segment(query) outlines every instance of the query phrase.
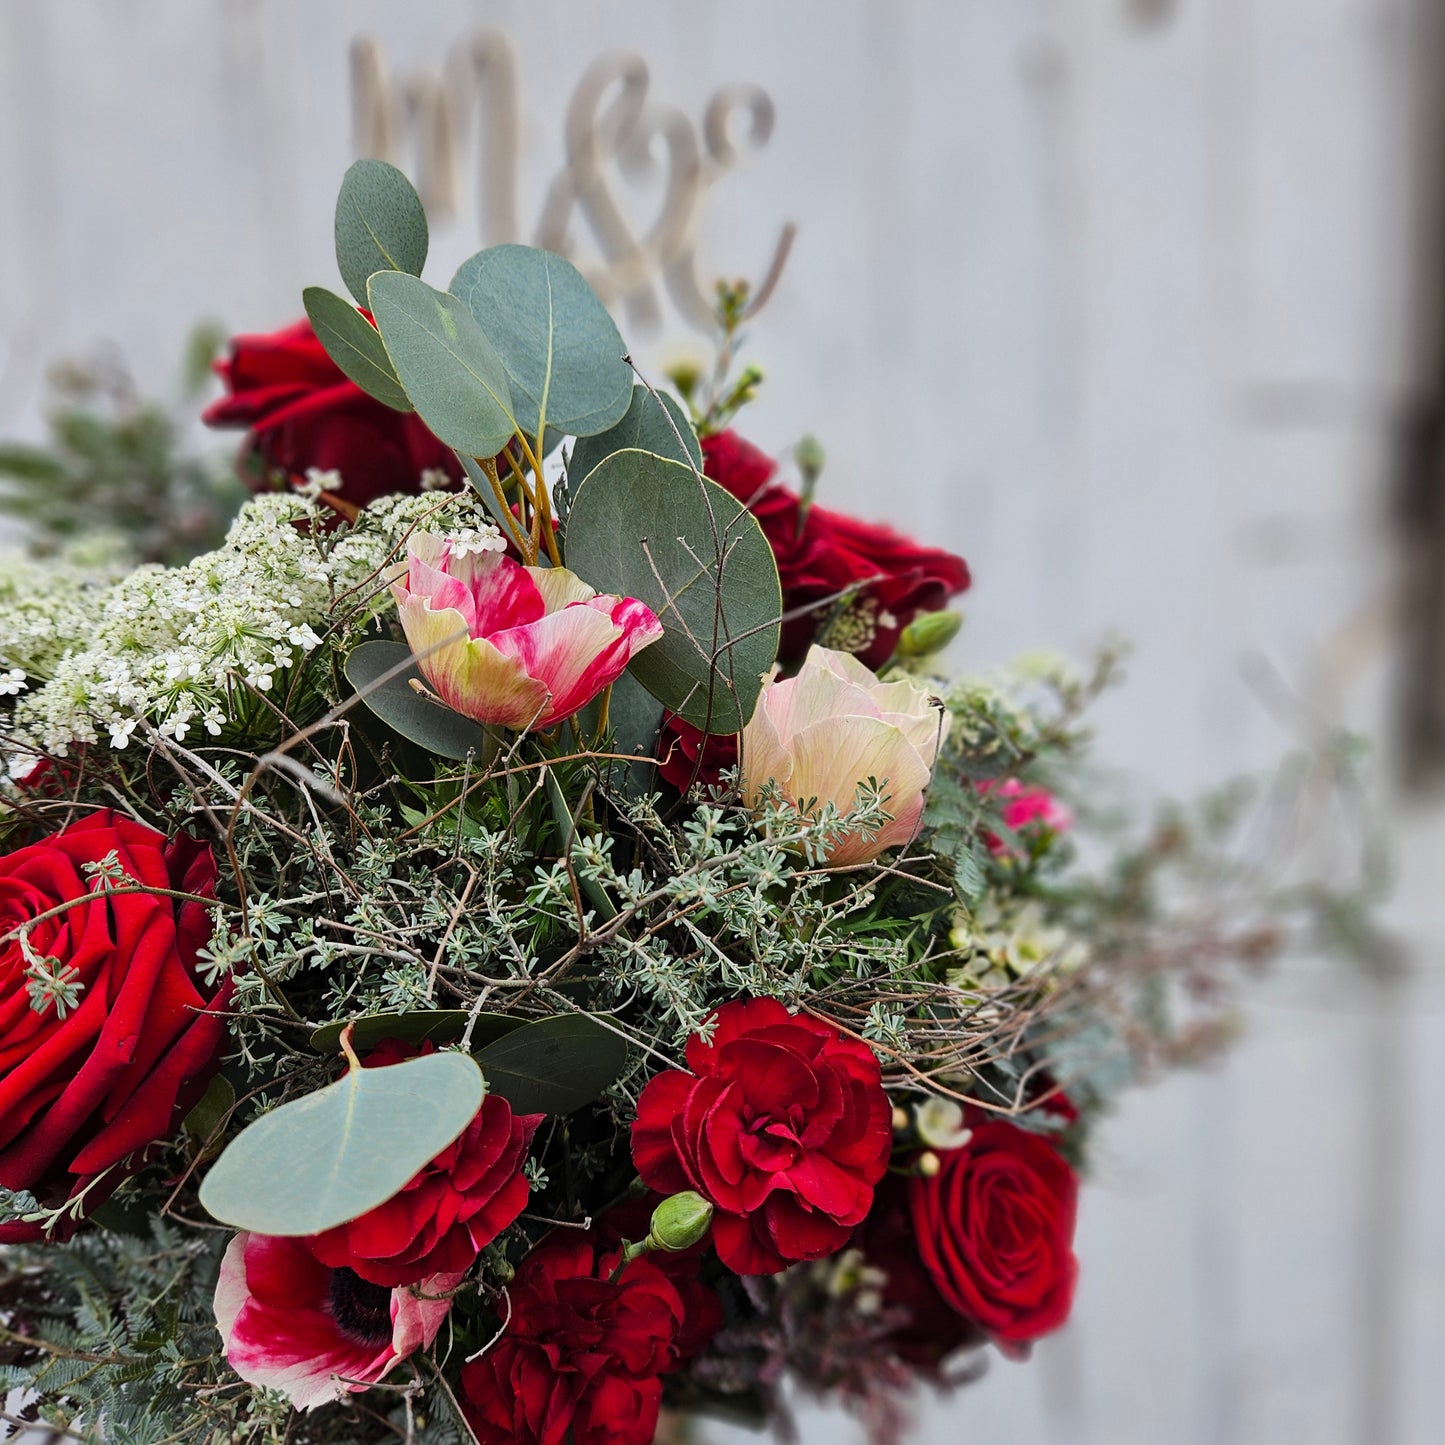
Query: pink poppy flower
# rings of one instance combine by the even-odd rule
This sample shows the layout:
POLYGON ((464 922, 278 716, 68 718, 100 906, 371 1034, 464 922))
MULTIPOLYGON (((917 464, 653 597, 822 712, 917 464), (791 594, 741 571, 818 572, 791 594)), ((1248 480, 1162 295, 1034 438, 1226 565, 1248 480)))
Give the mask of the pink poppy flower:
POLYGON ((524 567, 496 549, 419 532, 409 539, 407 563, 391 584, 405 634, 424 676, 447 705, 478 722, 512 729, 545 728, 571 715, 619 677, 635 654, 662 636, 663 626, 651 609, 641 602, 598 593, 566 568, 524 567))
POLYGON ((240 1232, 233 1238, 222 1260, 213 1304, 226 1358, 235 1372, 248 1382, 284 1392, 296 1408, 312 1410, 379 1382, 397 1363, 434 1340, 451 1306, 448 1294, 462 1279, 462 1273, 435 1274, 411 1287, 389 1289, 366 1282, 349 1269, 331 1269, 317 1261, 302 1240, 240 1232))

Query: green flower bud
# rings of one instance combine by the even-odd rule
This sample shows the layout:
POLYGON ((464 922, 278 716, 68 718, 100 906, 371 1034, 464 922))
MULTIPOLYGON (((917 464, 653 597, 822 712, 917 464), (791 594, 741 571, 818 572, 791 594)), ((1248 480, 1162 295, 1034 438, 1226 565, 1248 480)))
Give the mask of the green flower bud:
POLYGON ((677 1252, 687 1249, 705 1237, 710 1227, 715 1207, 695 1191, 686 1191, 671 1196, 661 1202, 652 1213, 648 1242, 651 1247, 670 1252, 677 1252))
POLYGON ((900 634, 897 651, 900 657, 926 657, 941 651, 958 633, 964 620, 962 614, 951 610, 919 613, 900 634))

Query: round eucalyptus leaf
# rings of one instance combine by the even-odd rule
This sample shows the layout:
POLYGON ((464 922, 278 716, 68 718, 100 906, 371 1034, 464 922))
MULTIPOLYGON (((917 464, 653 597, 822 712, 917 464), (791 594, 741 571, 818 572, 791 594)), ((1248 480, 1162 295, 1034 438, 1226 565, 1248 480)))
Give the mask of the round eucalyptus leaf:
POLYGON ((351 1068, 341 1080, 262 1115, 233 1139, 207 1175, 200 1189, 201 1203, 213 1217, 236 1228, 278 1236, 309 1235, 348 1222, 391 1197, 464 1131, 482 1104, 485 1088, 481 1071, 470 1055, 442 1052, 375 1069, 351 1068))
POLYGON ((482 725, 459 714, 434 698, 405 643, 374 639, 360 644, 346 657, 345 673, 367 708, 398 733, 431 752, 461 762, 471 754, 483 759, 491 756, 497 740, 482 725), (410 663, 405 671, 385 681, 379 681, 398 666, 410 663), (427 690, 419 692, 413 682, 427 690))
POLYGON ((559 1015, 529 1023, 473 1053, 486 1078, 489 1090, 506 1098, 515 1113, 568 1114, 596 1100, 620 1075, 626 1063, 627 1041, 585 1013, 559 1015))
POLYGON ((448 289, 466 305, 502 359, 509 377, 516 419, 533 442, 548 428, 559 435, 587 436, 610 429, 628 410, 633 375, 625 359, 626 349, 614 322, 584 278, 570 262, 551 252, 518 244, 496 246, 471 257, 459 268, 448 289))
POLYGON ((364 158, 353 163, 344 176, 338 197, 335 218, 335 242, 338 267, 348 289, 361 305, 368 305, 368 279, 378 271, 399 271, 419 276, 426 260, 429 238, 424 208, 414 188, 401 171, 388 163, 364 158))
POLYGON ((628 410, 620 421, 606 432, 590 437, 579 437, 572 451, 567 470, 570 484, 580 485, 595 466, 614 452, 626 449, 638 449, 682 463, 689 463, 700 472, 703 464, 701 448, 685 409, 674 397, 665 392, 652 393, 646 386, 635 385, 628 410))
POLYGON ((412 405, 395 372, 378 331, 347 301, 324 288, 314 286, 303 289, 303 302, 314 331, 330 357, 349 379, 384 405, 403 412, 412 410, 412 405))
MULTIPOLYGON (((367 1015, 350 1022, 352 1048, 359 1055, 386 1039, 415 1044, 426 1042, 451 1042, 461 1039, 471 1016, 468 1010, 439 1009, 367 1015)), ((497 1039, 526 1023, 526 1018, 490 1013, 479 1013, 473 1022, 472 1037, 473 1050, 497 1039)), ((336 1021, 314 1029, 309 1041, 312 1048, 321 1053, 340 1053, 340 1039, 348 1021, 336 1021)))
POLYGON ((401 271, 384 271, 371 276, 368 302, 392 366, 410 401, 430 430, 448 446, 474 457, 494 456, 516 431, 506 372, 498 355, 462 302, 401 271))
POLYGON ((751 715, 764 675, 776 658, 780 635, 781 589, 772 550, 754 517, 729 492, 677 462, 639 450, 623 450, 606 457, 588 474, 571 501, 566 530, 566 565, 599 591, 637 598, 650 606, 664 624, 664 636, 635 657, 628 670, 664 707, 713 734, 738 732, 751 715))

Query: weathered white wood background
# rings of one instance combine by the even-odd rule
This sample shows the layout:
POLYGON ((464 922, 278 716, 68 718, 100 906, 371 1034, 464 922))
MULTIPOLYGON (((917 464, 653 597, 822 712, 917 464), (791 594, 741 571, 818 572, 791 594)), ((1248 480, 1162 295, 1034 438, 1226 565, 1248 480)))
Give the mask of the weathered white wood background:
MULTIPOLYGON (((34 432, 44 364, 104 339, 117 340, 146 382, 164 384, 191 322, 214 315, 236 329, 267 329, 294 316, 303 283, 333 280, 330 210, 349 149, 347 43, 372 33, 399 67, 435 66, 458 38, 498 25, 516 42, 524 71, 526 224, 559 157, 560 111, 585 63, 611 47, 634 46, 650 59, 657 94, 694 114, 723 81, 759 80, 778 104, 772 144, 716 194, 704 230, 706 256, 720 273, 758 272, 783 220, 802 227, 790 268, 753 341, 774 380, 747 424, 758 441, 781 449, 810 429, 828 445, 827 498, 962 550, 977 574, 960 661, 983 666, 1040 644, 1084 650, 1114 627, 1136 640, 1131 686, 1105 709, 1102 752, 1150 784, 1180 793, 1267 761, 1295 741, 1245 681, 1244 662, 1266 658, 1319 718, 1385 731, 1390 707, 1393 550, 1386 505, 1391 433, 1412 378, 1411 279, 1425 245, 1414 182, 1441 158, 1421 142, 1441 9, 1433 0, 524 0, 509 3, 355 0, 0 0, 0 430, 34 432)), ((1025 1369, 999 1363, 983 1384, 925 1415, 917 1438, 1050 1445, 1428 1445, 1445 1437, 1445 1163, 1441 876, 1445 820, 1431 802, 1395 797, 1402 885, 1394 913, 1417 976, 1389 990, 1323 966, 1292 968, 1257 993, 1245 1042, 1222 1071, 1137 1094, 1105 1131, 1082 1222, 1083 1282, 1075 1322, 1025 1369)), ((437 275, 481 241, 468 218, 435 237, 437 275)), ((846 1425, 808 1415, 807 1438, 852 1438, 846 1425)), ((680 332, 635 343, 655 365, 680 332)))

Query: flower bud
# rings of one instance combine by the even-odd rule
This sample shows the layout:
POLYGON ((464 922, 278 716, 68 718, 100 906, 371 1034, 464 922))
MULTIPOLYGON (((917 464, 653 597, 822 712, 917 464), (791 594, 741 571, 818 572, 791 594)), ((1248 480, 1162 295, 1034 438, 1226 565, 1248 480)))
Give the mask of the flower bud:
POLYGON ((910 1117, 907 1111, 900 1106, 894 1106, 891 1113, 891 1126, 894 1133, 903 1133, 910 1127, 910 1117))
POLYGON ((934 1096, 916 1106, 914 1114, 915 1129, 921 1141, 932 1148, 948 1150, 962 1147, 971 1138, 971 1130, 964 1127, 964 1110, 955 1100, 934 1096))
POLYGON ((900 657, 926 657, 941 651, 958 633, 964 620, 962 614, 951 610, 919 613, 903 630, 898 641, 897 652, 900 657))
POLYGON ((934 1178, 941 1172, 942 1162, 937 1154, 931 1150, 919 1154, 916 1163, 917 1174, 925 1178, 934 1178))
POLYGON ((679 1252, 687 1249, 704 1238, 709 1230, 714 1212, 714 1206, 695 1191, 684 1191, 664 1199, 656 1208, 651 1216, 648 1243, 651 1247, 670 1252, 679 1252))

